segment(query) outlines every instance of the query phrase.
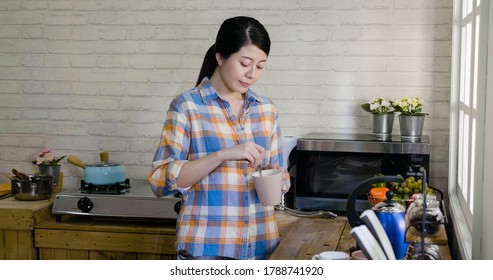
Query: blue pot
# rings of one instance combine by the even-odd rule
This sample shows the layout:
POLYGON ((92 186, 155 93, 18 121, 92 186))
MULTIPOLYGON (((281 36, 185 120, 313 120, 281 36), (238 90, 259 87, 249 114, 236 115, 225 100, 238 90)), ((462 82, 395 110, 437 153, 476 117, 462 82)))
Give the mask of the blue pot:
POLYGON ((67 157, 67 161, 77 166, 84 168, 84 179, 85 183, 101 186, 102 185, 111 185, 124 182, 126 178, 125 166, 121 163, 107 162, 103 162, 92 164, 86 164, 78 158, 72 155, 67 157))

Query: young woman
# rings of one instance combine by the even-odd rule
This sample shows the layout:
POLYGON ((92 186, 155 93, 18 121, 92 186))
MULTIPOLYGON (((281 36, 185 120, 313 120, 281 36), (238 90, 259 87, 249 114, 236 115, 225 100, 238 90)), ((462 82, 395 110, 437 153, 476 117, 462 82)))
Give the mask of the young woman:
POLYGON ((251 175, 258 167, 282 169, 284 184, 289 185, 289 175, 279 165, 282 161, 281 132, 276 108, 272 101, 253 92, 250 88, 260 77, 264 69, 270 49, 270 38, 263 25, 255 19, 248 17, 234 17, 224 21, 219 29, 215 43, 207 52, 195 87, 183 93, 172 100, 162 132, 160 144, 155 154, 148 178, 154 193, 159 197, 178 191, 182 193, 182 206, 178 215, 176 249, 186 249, 194 256, 224 256, 239 259, 264 259, 275 250, 279 242, 279 237, 273 207, 264 207, 260 203, 252 182, 251 175))

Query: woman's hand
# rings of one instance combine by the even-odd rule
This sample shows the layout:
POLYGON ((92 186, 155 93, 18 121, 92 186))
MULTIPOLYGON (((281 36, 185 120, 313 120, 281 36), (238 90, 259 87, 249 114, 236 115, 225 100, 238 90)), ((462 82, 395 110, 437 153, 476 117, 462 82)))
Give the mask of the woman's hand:
POLYGON ((283 168, 276 164, 269 164, 261 168, 264 169, 278 169, 282 170, 282 192, 284 193, 288 192, 291 185, 290 184, 290 176, 286 169, 283 168))
POLYGON ((250 167, 256 169, 261 163, 263 158, 264 152, 264 148, 261 146, 253 142, 247 142, 236 146, 220 151, 222 153, 222 157, 226 160, 246 160, 250 163, 250 167))

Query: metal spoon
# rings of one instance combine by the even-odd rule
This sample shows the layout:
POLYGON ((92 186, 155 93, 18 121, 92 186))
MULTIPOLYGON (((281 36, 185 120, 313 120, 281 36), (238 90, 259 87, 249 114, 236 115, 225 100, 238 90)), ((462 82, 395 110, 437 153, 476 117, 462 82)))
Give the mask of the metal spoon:
POLYGON ((258 167, 259 174, 261 178, 263 176, 262 173, 262 169, 260 164, 258 167))

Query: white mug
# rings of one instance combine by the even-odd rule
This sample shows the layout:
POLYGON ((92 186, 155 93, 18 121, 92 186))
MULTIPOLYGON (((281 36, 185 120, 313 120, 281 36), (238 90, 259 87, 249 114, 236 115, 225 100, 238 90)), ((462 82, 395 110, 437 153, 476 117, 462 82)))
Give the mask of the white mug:
POLYGON ((346 253, 341 251, 326 251, 315 255, 312 258, 312 260, 349 260, 350 256, 346 253))

